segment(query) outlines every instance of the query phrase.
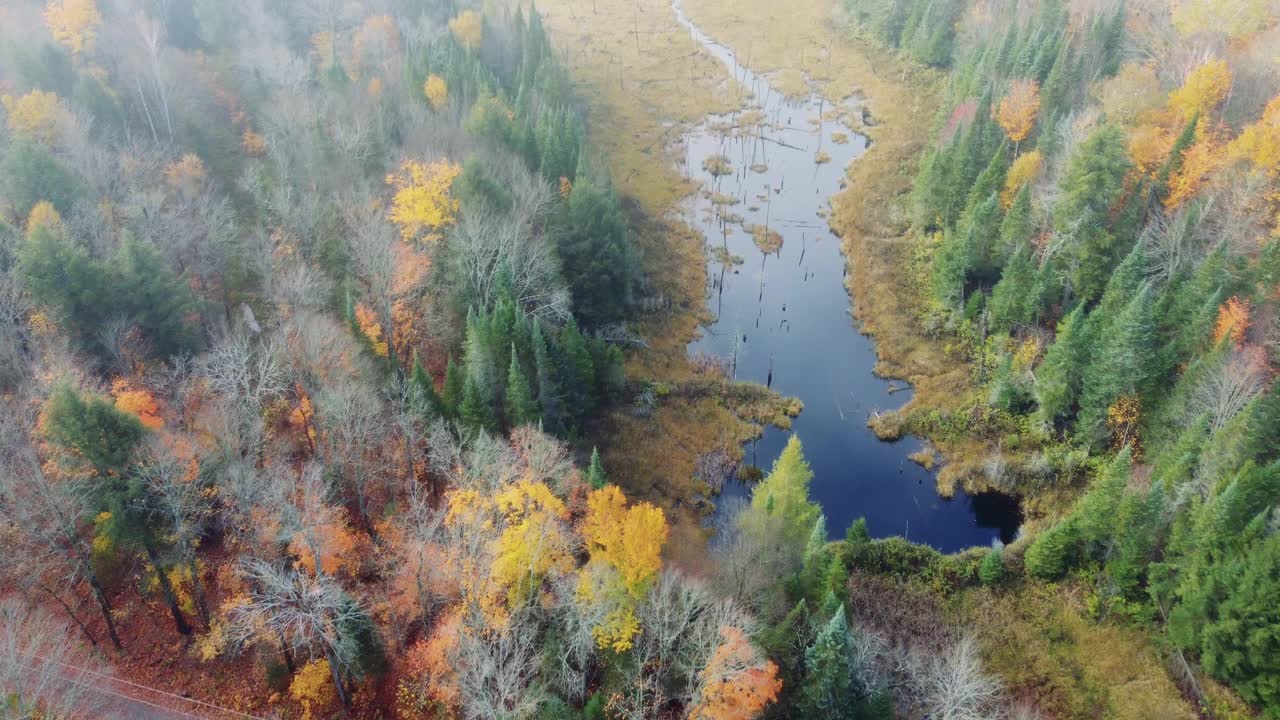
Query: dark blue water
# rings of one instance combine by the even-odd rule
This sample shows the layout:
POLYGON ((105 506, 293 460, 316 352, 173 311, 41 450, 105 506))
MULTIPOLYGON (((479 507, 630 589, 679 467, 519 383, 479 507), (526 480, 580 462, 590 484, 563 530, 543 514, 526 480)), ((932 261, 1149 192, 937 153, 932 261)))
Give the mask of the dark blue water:
MULTIPOLYGON (((792 432, 798 433, 815 474, 810 496, 824 508, 832 538, 842 537, 850 522, 864 516, 873 537, 900 535, 947 552, 1013 538, 1022 519, 1015 499, 993 493, 971 496, 960 490, 950 500, 937 495, 934 475, 906 457, 923 446, 918 437, 883 443, 865 426, 871 413, 899 407, 909 399, 910 389, 874 376, 876 357, 873 342, 855 328, 844 278, 846 263, 839 242, 827 225, 828 199, 839 191, 845 167, 866 149, 866 138, 851 131, 839 118, 853 107, 834 107, 816 92, 799 102, 782 97, 761 77, 738 65, 732 51, 708 38, 686 18, 675 0, 676 17, 703 47, 725 63, 743 88, 744 111, 708 118, 688 133, 680 150, 685 174, 703 183, 704 190, 686 203, 687 220, 705 234, 708 244, 708 307, 716 318, 690 346, 690 353, 703 352, 728 359, 737 378, 770 384, 777 392, 802 399, 805 407, 789 432, 772 428, 746 448, 746 461, 767 472, 792 432), (715 157, 728 158, 728 174, 714 175, 703 163, 715 157), (819 152, 830 158, 818 163, 819 152)), ((725 495, 746 495, 750 489, 731 481, 725 495)))

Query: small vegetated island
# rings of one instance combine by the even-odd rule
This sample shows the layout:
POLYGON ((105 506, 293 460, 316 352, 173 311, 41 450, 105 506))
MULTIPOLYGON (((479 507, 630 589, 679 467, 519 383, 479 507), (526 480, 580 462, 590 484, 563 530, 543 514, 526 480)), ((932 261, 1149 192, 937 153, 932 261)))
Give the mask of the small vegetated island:
POLYGON ((1280 717, 1280 170, 1280 12, 1270 0, 805 0, 791 8, 760 0, 552 0, 534 5, 453 0, 12 0, 0 8, 0 704, 6 717, 925 719, 1280 717), (829 288, 801 306, 839 311, 816 334, 843 337, 861 356, 800 344, 821 362, 787 366, 788 315, 769 333, 753 326, 801 287, 829 288), (913 386, 911 401, 878 407, 846 386, 821 409, 786 367, 827 368, 887 396, 901 386, 872 378, 872 369, 913 386), (891 467, 866 452, 943 467, 936 480, 969 505, 942 505, 933 484, 883 471, 841 498, 840 466, 891 467), (1019 499, 1020 512, 993 521, 976 502, 983 490, 1019 499), (943 527, 939 508, 959 508, 965 535, 943 527), (900 511, 934 519, 899 531, 900 511))

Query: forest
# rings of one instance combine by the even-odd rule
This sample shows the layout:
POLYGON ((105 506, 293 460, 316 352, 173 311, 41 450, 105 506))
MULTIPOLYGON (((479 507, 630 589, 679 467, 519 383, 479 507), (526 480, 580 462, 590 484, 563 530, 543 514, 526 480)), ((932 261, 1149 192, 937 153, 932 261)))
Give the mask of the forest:
POLYGON ((727 460, 750 485, 706 515, 698 565, 673 561, 674 516, 611 478, 607 415, 647 422, 672 389, 639 368, 654 344, 645 320, 675 311, 646 241, 652 220, 619 186, 607 117, 537 5, 454 0, 12 0, 0 4, 0 717, 25 718, 171 717, 333 718, 829 719, 1280 718, 1280 170, 1280 7, 1272 0, 819 0, 836 40, 904 77, 927 78, 938 112, 918 119, 911 188, 883 208, 908 244, 902 322, 967 370, 955 404, 913 404, 898 419, 905 434, 983 449, 966 480, 1017 495, 1029 518, 1016 542, 946 554, 900 537, 873 538, 864 521, 829 529, 799 434, 761 472, 727 460))

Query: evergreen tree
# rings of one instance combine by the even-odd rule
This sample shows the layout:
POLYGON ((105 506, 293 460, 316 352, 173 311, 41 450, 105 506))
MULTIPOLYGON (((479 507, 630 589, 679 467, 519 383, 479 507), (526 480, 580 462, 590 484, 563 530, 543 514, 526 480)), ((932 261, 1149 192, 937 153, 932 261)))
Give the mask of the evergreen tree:
POLYGON ((573 297, 574 314, 591 327, 621 320, 630 301, 631 277, 631 253, 624 219, 616 196, 611 188, 596 188, 588 177, 579 175, 574 183, 567 203, 560 214, 555 235, 560 260, 573 297))
POLYGON ((857 716, 857 704, 853 694, 852 640, 843 607, 838 607, 828 622, 818 631, 813 643, 805 650, 805 663, 806 673, 800 691, 799 703, 803 717, 819 720, 854 720, 857 716))
POLYGON ((593 355, 589 342, 581 333, 575 320, 571 317, 560 333, 559 340, 563 360, 561 377, 565 380, 562 386, 570 399, 569 408, 579 422, 583 419, 595 408, 596 394, 596 379, 593 355))
POLYGON ((934 297, 943 307, 954 310, 961 307, 964 297, 966 277, 970 267, 970 241, 949 230, 944 230, 941 244, 934 256, 931 272, 931 283, 934 297))
POLYGON ((1195 141, 1199 118, 1197 114, 1187 124, 1176 140, 1170 151, 1169 156, 1156 175, 1151 192, 1151 200, 1163 202, 1167 196, 1169 188, 1169 182, 1180 170, 1184 161, 1184 155, 1186 151, 1195 141))
POLYGON ((1001 212, 998 194, 993 192, 982 202, 976 206, 969 218, 968 230, 965 239, 968 257, 967 264, 971 274, 982 280, 993 280, 996 276, 996 268, 994 260, 997 251, 1001 221, 1001 212))
POLYGON ((828 545, 825 515, 819 514, 811 530, 802 558, 802 565, 799 578, 799 595, 807 599, 816 600, 826 595, 828 588, 825 580, 830 563, 831 555, 828 545))
POLYGON ((593 489, 602 489, 608 482, 606 473, 603 468, 598 448, 593 447, 587 478, 588 482, 593 489))
POLYGON ((416 395, 427 415, 428 419, 447 416, 445 404, 442 398, 435 388, 434 381, 424 368, 415 354, 410 380, 412 391, 416 395))
POLYGON ((95 261, 84 248, 69 241, 65 236, 38 225, 31 230, 18 252, 18 268, 26 287, 35 299, 53 309, 58 321, 70 330, 72 335, 96 351, 102 351, 99 331, 109 318, 109 281, 100 264, 95 261))
POLYGON ((1002 546, 995 546, 984 556, 979 566, 978 573, 980 582, 987 587, 993 587, 997 585, 1003 576, 1004 569, 1003 562, 1003 550, 1002 546))
POLYGON ((532 343, 538 389, 538 399, 541 410, 542 427, 546 432, 557 434, 561 428, 561 404, 559 387, 556 380, 556 369, 539 323, 534 322, 532 333, 532 343))
POLYGON ((1128 393, 1137 395, 1140 399, 1148 397, 1154 370, 1152 360, 1155 349, 1155 335, 1151 304, 1151 288, 1146 284, 1110 326, 1105 336, 1099 338, 1099 351, 1085 372, 1078 429, 1082 437, 1091 442, 1100 441, 1103 437, 1103 425, 1109 408, 1122 395, 1128 393))
POLYGON ((1046 352, 1044 359, 1037 370, 1037 397, 1040 407, 1039 415, 1042 422, 1052 424, 1060 418, 1070 417, 1081 390, 1084 370, 1088 362, 1089 340, 1085 332, 1084 307, 1079 305, 1059 323, 1055 342, 1046 352))
POLYGON ((190 285, 170 269, 151 242, 138 240, 130 233, 126 233, 110 264, 114 280, 112 290, 115 300, 112 304, 141 330, 149 342, 155 356, 163 358, 194 348, 195 339, 186 317, 193 307, 190 285))
POLYGON ((95 480, 93 496, 98 511, 110 513, 110 538, 119 543, 141 548, 145 551, 179 633, 190 634, 191 628, 180 609, 168 576, 169 563, 162 559, 160 538, 165 529, 153 526, 156 507, 144 481, 135 470, 135 454, 147 431, 136 416, 118 409, 108 399, 95 395, 84 397, 66 385, 60 385, 52 394, 46 408, 46 427, 50 439, 73 453, 92 470, 95 480))
POLYGON ((1069 517, 1038 536, 1025 553, 1024 562, 1029 575, 1040 580, 1053 581, 1060 579, 1074 564, 1080 538, 1077 524, 1074 518, 1069 517))
POLYGON ((1100 295, 1113 267, 1119 259, 1116 237, 1108 229, 1111 209, 1123 190, 1123 181, 1130 167, 1125 136, 1117 126, 1104 125, 1095 131, 1077 148, 1070 161, 1061 189, 1064 195, 1054 212, 1058 231, 1074 238, 1078 265, 1072 280, 1079 297, 1092 300, 1100 295))
POLYGON ((1166 497, 1162 486, 1156 484, 1147 493, 1134 493, 1124 498, 1119 509, 1114 544, 1107 558, 1105 569, 1120 597, 1136 598, 1138 590, 1156 548, 1166 506, 1166 497))
POLYGON ((505 392, 504 406, 508 422, 511 427, 536 424, 541 416, 535 400, 513 344, 512 343, 505 392))
POLYGON ((1032 238, 1034 231, 1031 218, 1030 182, 1022 186, 1001 223, 999 233, 1000 242, 998 256, 1003 263, 1018 247, 1028 244, 1032 238))
POLYGON ((497 417, 489 397, 490 393, 481 387, 478 381, 472 377, 468 377, 464 385, 463 399, 459 408, 459 416, 464 425, 470 428, 483 430, 491 434, 496 434, 498 429, 497 417))
POLYGON ((465 387, 465 373, 451 356, 448 362, 441 396, 442 404, 446 417, 457 418, 460 413, 465 387))
POLYGON ((1027 324, 1033 321, 1038 310, 1038 299, 1036 291, 1037 278, 1030 256, 1030 251, 1025 242, 1020 242, 1005 266, 1000 282, 994 287, 988 306, 990 314, 990 326, 995 332, 1008 331, 1016 325, 1027 324))
POLYGON ((1078 502, 1074 511, 1081 538, 1084 542, 1097 545, 1110 542, 1117 529, 1120 516, 1120 509, 1132 470, 1132 448, 1126 445, 1096 477, 1087 492, 1078 502))
POLYGON ((1280 534, 1271 533, 1250 551, 1236 573, 1224 579, 1228 594, 1216 617, 1203 631, 1202 660, 1207 671, 1219 679, 1229 682, 1247 701, 1264 707, 1266 713, 1273 715, 1280 706, 1280 604, 1275 603, 1280 594, 1280 534))
POLYGON ((12 212, 18 217, 25 218, 39 201, 50 201, 63 216, 71 212, 77 199, 83 194, 83 183, 79 177, 60 163, 43 145, 22 136, 13 140, 0 166, 0 187, 9 202, 12 212))
POLYGON ((997 194, 1004 186, 1006 174, 1010 163, 1008 156, 1009 152, 1007 143, 1002 141, 997 150, 975 181, 967 196, 966 203, 966 213, 970 213, 981 203, 986 201, 993 193, 997 194))
POLYGON ((1268 464, 1280 459, 1280 383, 1273 383, 1271 389, 1265 394, 1255 400, 1251 409, 1246 430, 1246 447, 1249 459, 1259 464, 1268 464))

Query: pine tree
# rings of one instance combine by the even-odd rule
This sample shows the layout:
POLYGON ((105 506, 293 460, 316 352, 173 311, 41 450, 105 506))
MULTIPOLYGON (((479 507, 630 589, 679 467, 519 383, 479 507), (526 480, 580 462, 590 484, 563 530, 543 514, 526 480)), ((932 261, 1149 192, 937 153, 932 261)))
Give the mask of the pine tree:
POLYGON ((428 374, 415 354, 412 371, 410 377, 412 390, 420 400, 428 419, 447 416, 444 400, 436 390, 432 377, 428 374))
POLYGON ((589 343, 581 333, 575 320, 571 317, 562 330, 559 337, 559 343, 563 354, 564 368, 562 375, 565 379, 564 387, 571 400, 569 410, 580 422, 595 408, 596 394, 596 377, 593 356, 589 343))
POLYGON ((1001 220, 1001 210, 998 193, 993 192, 982 202, 976 206, 969 218, 968 232, 965 237, 970 272, 983 279, 994 279, 995 275, 994 257, 997 253, 1001 220))
POLYGON ((857 704, 853 694, 852 640, 843 607, 838 607, 828 622, 818 631, 813 643, 805 650, 805 663, 806 673, 800 691, 799 703, 803 717, 819 720, 854 720, 857 715, 857 704))
POLYGON ((1098 353, 1085 371, 1078 431, 1085 440, 1096 443, 1103 438, 1103 425, 1109 408, 1122 395, 1128 393, 1136 394, 1140 398, 1149 397, 1150 384, 1154 376, 1152 358, 1155 351, 1155 333, 1152 313, 1150 284, 1144 286, 1100 339, 1098 353))
POLYGON ((935 298, 943 307, 955 310, 961 307, 964 297, 966 279, 970 266, 970 253, 969 248, 972 242, 950 230, 944 230, 941 245, 935 254, 931 271, 932 292, 935 298))
POLYGON ((1040 406, 1039 415, 1042 422, 1052 424, 1060 418, 1069 417, 1080 393, 1084 370, 1088 362, 1089 346, 1088 338, 1085 332, 1084 307, 1080 304, 1058 324, 1056 340, 1046 353, 1043 361, 1037 370, 1037 399, 1040 406))
POLYGON ((511 427, 516 427, 535 424, 539 421, 540 413, 523 369, 521 365, 513 343, 511 347, 504 402, 504 406, 508 422, 511 427))
POLYGON ((1280 534, 1272 533, 1248 553, 1238 575, 1233 574, 1225 584, 1228 594, 1216 617, 1203 630, 1202 659, 1206 670, 1217 678, 1229 682, 1248 701, 1273 711, 1280 706, 1280 604, 1275 603, 1280 594, 1280 534))
POLYGON ((1006 174, 1009 166, 1009 152, 1007 142, 1001 142, 995 154, 990 159, 986 166, 976 179, 966 198, 966 214, 970 213, 980 204, 986 201, 992 193, 997 193, 1004 187, 1006 174))
POLYGON ((593 447, 587 478, 588 482, 593 489, 602 489, 608 482, 607 477, 602 464, 598 448, 593 447))
POLYGON ((538 398, 543 429, 552 434, 558 434, 561 429, 561 407, 559 387, 556 378, 556 370, 539 323, 535 322, 532 331, 532 342, 538 388, 538 398))
POLYGON ((799 578, 799 596, 815 600, 824 596, 828 589, 824 581, 831 556, 828 546, 826 521, 824 516, 820 513, 811 530, 802 558, 802 565, 799 578))
POLYGON ((1273 383, 1270 391, 1256 399, 1253 403, 1246 428, 1246 449, 1249 459, 1261 465, 1272 463, 1280 458, 1280 383, 1273 383))

